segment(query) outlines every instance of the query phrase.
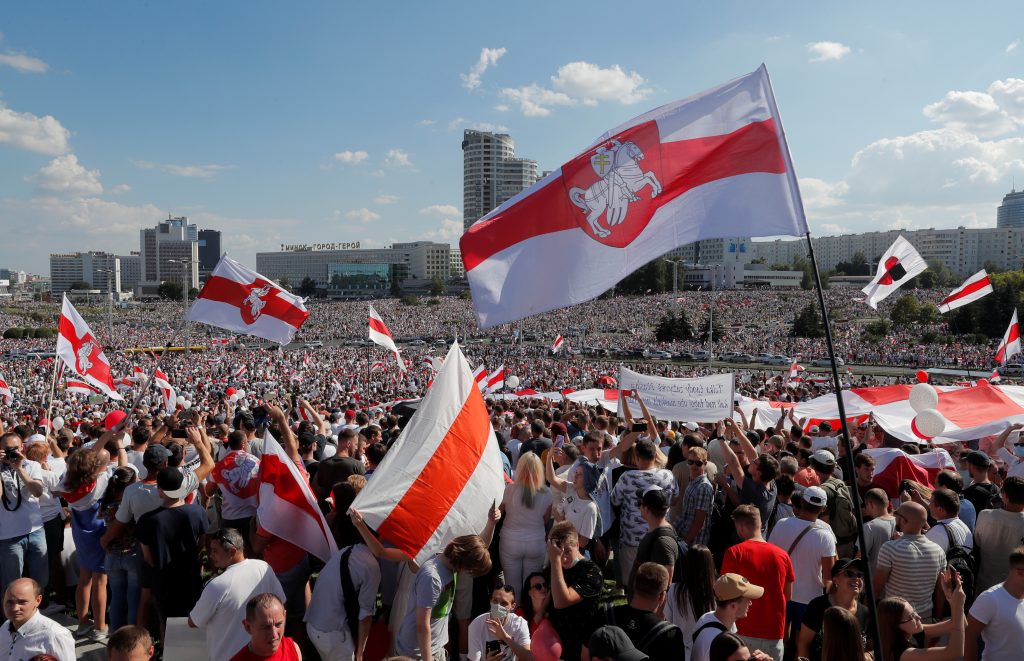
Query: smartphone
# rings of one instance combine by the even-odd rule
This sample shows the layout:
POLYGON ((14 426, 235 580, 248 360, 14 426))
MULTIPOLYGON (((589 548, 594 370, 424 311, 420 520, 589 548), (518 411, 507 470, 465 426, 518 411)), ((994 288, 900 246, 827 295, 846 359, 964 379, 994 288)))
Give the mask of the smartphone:
POLYGON ((488 654, 501 651, 501 645, 500 641, 494 640, 488 640, 485 644, 485 653, 488 654))
POLYGON ((187 437, 186 430, 183 428, 176 428, 171 430, 171 437, 177 439, 186 439, 187 437))
POLYGON ((647 422, 634 422, 631 428, 631 432, 643 432, 647 431, 647 422))

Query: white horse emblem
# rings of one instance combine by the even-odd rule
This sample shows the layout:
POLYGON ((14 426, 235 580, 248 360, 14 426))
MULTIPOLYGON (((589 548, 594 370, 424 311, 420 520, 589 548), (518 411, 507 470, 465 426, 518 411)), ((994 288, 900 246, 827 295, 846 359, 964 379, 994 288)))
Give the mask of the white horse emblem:
POLYGON ((94 344, 91 340, 86 342, 77 350, 76 354, 78 366, 78 371, 81 375, 87 373, 93 366, 90 357, 94 348, 94 344))
POLYGON ((263 308, 267 305, 267 301, 262 298, 268 295, 274 288, 272 285, 268 284, 256 289, 251 289, 248 296, 243 301, 243 305, 248 306, 249 318, 248 323, 252 323, 261 316, 263 308))
POLYGON ((651 199, 662 193, 662 186, 653 172, 640 170, 639 162, 645 158, 643 151, 634 143, 630 141, 623 143, 613 139, 609 146, 599 146, 590 159, 594 171, 601 179, 586 189, 572 187, 569 191, 570 201, 587 214, 587 221, 594 234, 601 239, 611 235, 611 228, 622 223, 625 219, 629 209, 629 204, 640 199, 637 195, 647 184, 651 186, 651 199), (602 227, 600 219, 604 213, 609 228, 602 227))

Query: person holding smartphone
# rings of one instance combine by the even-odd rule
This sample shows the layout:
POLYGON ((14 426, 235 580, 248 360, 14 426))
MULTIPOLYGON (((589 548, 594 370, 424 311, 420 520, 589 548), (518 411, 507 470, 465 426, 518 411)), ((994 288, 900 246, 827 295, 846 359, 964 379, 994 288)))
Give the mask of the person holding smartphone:
POLYGON ((509 661, 533 658, 530 651, 531 639, 528 624, 525 619, 514 613, 516 607, 515 590, 511 585, 506 584, 498 586, 492 591, 489 612, 481 614, 470 623, 468 636, 469 640, 468 657, 469 661, 509 661))

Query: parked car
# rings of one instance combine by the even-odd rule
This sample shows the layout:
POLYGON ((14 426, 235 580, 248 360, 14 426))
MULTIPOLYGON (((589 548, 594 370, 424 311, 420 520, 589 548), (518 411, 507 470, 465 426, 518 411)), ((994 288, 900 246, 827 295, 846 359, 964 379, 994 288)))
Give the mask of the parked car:
MULTIPOLYGON (((699 350, 691 353, 692 360, 697 361, 706 361, 713 358, 709 352, 705 350, 699 350)), ((721 355, 717 357, 721 360, 721 355)))
POLYGON ((792 363, 792 359, 786 356, 782 355, 774 355, 768 362, 768 364, 773 365, 789 365, 792 363))
POLYGON ((770 364, 770 361, 775 358, 775 355, 768 353, 759 353, 754 356, 755 362, 766 364, 770 364))
POLYGON ((741 353, 739 354, 735 354, 728 359, 728 362, 735 363, 750 363, 755 362, 754 356, 750 354, 745 354, 741 353))
POLYGON ((653 360, 667 360, 672 358, 672 354, 670 352, 659 350, 651 350, 647 352, 646 358, 653 360))
MULTIPOLYGON (((831 361, 827 358, 822 358, 820 359, 816 359, 811 362, 811 366, 818 367, 831 367, 831 361)), ((845 363, 843 359, 837 356, 836 361, 836 366, 845 366, 845 363)))
POLYGON ((412 339, 407 342, 408 345, 413 346, 424 346, 427 344, 425 340, 421 339, 412 339))
POLYGON ((1024 375, 1024 365, 1020 364, 1008 364, 997 368, 1000 376, 1020 376, 1024 375))

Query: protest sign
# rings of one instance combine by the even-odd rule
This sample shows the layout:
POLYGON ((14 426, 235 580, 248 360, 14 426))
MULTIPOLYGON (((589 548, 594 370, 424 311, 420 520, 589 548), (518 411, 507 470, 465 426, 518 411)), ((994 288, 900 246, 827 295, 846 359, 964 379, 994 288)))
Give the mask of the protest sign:
MULTIPOLYGON (((698 378, 670 378, 644 375, 622 367, 620 371, 619 386, 621 391, 636 390, 655 418, 673 421, 714 422, 731 417, 734 405, 734 379, 732 373, 721 374, 698 378)), ((634 417, 639 415, 639 410, 633 410, 634 417)))

